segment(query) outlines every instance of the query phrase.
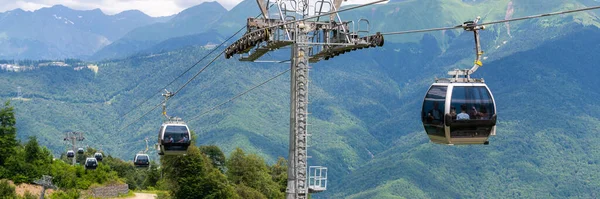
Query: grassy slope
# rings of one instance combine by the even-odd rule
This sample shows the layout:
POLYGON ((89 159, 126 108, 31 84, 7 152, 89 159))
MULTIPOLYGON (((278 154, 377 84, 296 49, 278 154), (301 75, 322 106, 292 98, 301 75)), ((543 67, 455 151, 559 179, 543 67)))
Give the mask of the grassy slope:
POLYGON ((343 192, 354 197, 371 197, 375 193, 383 194, 392 192, 394 197, 423 198, 467 198, 478 197, 491 198, 535 197, 539 198, 558 197, 596 197, 599 193, 597 189, 599 172, 595 169, 599 155, 597 144, 600 140, 593 133, 600 130, 599 105, 595 101, 600 94, 592 85, 598 85, 597 77, 599 72, 591 63, 600 61, 588 53, 600 50, 596 43, 600 42, 599 29, 594 29, 576 33, 541 46, 533 50, 511 56, 489 64, 489 69, 482 70, 481 76, 485 76, 494 92, 502 122, 498 126, 498 136, 492 138, 491 146, 465 146, 449 147, 427 143, 421 132, 401 138, 394 147, 380 154, 365 166, 343 179, 347 183, 332 187, 341 197, 343 192), (392 186, 397 181, 403 182, 408 189, 398 191, 392 186), (576 47, 584 47, 590 51, 579 51, 576 47), (414 193, 426 192, 425 195, 415 196, 414 193), (513 73, 519 70, 523 73, 513 73))
MULTIPOLYGON (((407 180, 390 179, 389 185, 374 183, 370 186, 339 185, 347 179, 360 179, 365 182, 361 177, 380 158, 395 160, 401 158, 389 155, 424 148, 430 153, 421 153, 393 164, 423 165, 420 159, 443 148, 425 145, 426 141, 419 123, 415 122, 424 90, 435 76, 442 76, 445 70, 463 63, 470 63, 472 58, 471 35, 457 33, 443 41, 436 36, 423 38, 415 36, 408 44, 387 43, 383 48, 352 52, 330 61, 326 61, 313 65, 309 110, 312 114, 309 131, 313 134, 309 154, 314 157, 310 164, 329 166, 331 179, 331 194, 351 194, 353 189, 364 190, 379 187, 375 192, 396 186, 406 186, 407 180)), ((157 126, 162 120, 158 109, 127 129, 120 129, 162 100, 157 93, 145 106, 124 118, 118 117, 158 90, 207 52, 200 48, 188 48, 168 53, 130 58, 102 63, 98 75, 88 71, 73 72, 68 69, 46 69, 32 72, 3 74, 11 78, 0 78, 0 88, 11 92, 2 96, 2 101, 13 96, 16 86, 22 86, 24 92, 38 96, 31 101, 15 103, 21 136, 38 135, 40 142, 58 153, 65 150, 61 134, 68 130, 85 131, 89 137, 84 143, 95 147, 101 144, 104 151, 125 159, 132 158, 134 153, 145 148, 142 138, 149 137, 151 145, 156 138, 157 126)), ((217 144, 228 153, 237 146, 260 155, 273 162, 278 156, 287 156, 289 87, 288 74, 284 76, 239 99, 195 120, 189 121, 190 126, 199 136, 199 144, 217 144)), ((221 60, 202 74, 169 103, 169 114, 189 119, 219 103, 287 68, 288 64, 249 64, 231 60, 221 60)), ((518 51, 534 48, 545 40, 568 32, 570 25, 541 29, 538 21, 515 25, 515 36, 507 44, 495 50, 490 50, 502 37, 501 28, 488 30, 483 37, 490 60, 496 60, 518 51), (531 29, 538 31, 524 32, 531 29)), ((434 27, 432 23, 397 24, 399 16, 387 15, 386 24, 395 24, 385 27, 394 30, 434 27)), ((459 12, 453 6, 478 6, 454 1, 442 1, 438 13, 459 12)), ((411 176, 423 182, 410 187, 428 187, 440 182, 430 182, 426 179, 440 179, 437 174, 411 176)), ((413 15, 413 22, 431 20, 441 24, 434 17, 413 15)), ((452 153, 440 164, 462 157, 462 151, 452 153)), ((520 121, 507 120, 507 127, 529 125, 520 121)), ((180 85, 193 74, 188 74, 173 85, 180 85)), ((481 73, 491 84, 492 80, 483 68, 481 73)), ((456 16, 456 21, 468 20, 471 16, 466 17, 456 16)), ((523 94, 528 92, 515 92, 509 89, 503 93, 523 94)), ((384 168, 391 170, 403 167, 392 165, 384 168)), ((414 166, 405 172, 420 171, 414 166)), ((459 194, 450 187, 443 190, 459 194)), ((390 9, 394 4, 376 8, 390 9)), ((376 182, 385 182, 380 178, 375 178, 376 182)), ((174 90, 177 86, 170 86, 169 90, 174 90)), ((509 156, 508 152, 497 156, 509 156)), ((585 117, 593 122, 596 118, 585 117)), ((489 154, 475 154, 483 157, 489 154)), ((566 124, 556 123, 558 127, 566 124)), ((495 85, 495 89, 503 86, 495 85)))

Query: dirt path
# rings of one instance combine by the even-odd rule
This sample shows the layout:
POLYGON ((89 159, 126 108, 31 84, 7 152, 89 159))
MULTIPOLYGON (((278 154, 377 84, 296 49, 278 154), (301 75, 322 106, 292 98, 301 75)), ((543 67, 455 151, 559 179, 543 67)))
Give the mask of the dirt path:
POLYGON ((157 195, 156 194, 144 193, 134 193, 135 195, 136 196, 129 199, 153 199, 157 198, 157 195))

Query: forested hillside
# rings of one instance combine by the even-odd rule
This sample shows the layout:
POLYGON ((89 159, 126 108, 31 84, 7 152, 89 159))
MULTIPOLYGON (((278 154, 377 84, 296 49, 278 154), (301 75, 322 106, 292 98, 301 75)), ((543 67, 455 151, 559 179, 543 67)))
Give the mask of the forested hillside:
MULTIPOLYGON (((344 183, 332 185, 332 189, 340 191, 334 197, 348 196, 352 198, 442 198, 448 197, 471 198, 479 197, 490 198, 566 198, 570 197, 593 198, 598 197, 598 172, 596 168, 600 157, 597 146, 599 141, 595 135, 600 129, 598 97, 600 93, 594 86, 600 83, 596 78, 600 73, 594 64, 600 61, 588 53, 600 50, 600 29, 585 27, 582 31, 552 40, 534 49, 512 55, 485 65, 477 76, 484 77, 495 97, 499 114, 498 135, 491 138, 490 146, 457 146, 451 147, 431 144, 418 126, 407 129, 408 134, 400 138, 387 150, 377 155, 366 165, 341 179, 344 183), (578 51, 583 46, 588 52, 578 51)), ((420 111, 420 101, 415 98, 423 93, 418 91, 405 100, 411 104, 409 113, 420 111)), ((418 117, 409 118, 406 113, 406 120, 418 125, 418 117)))
POLYGON ((18 132, 16 125, 15 110, 8 101, 0 109, 0 198, 16 199, 21 198, 36 198, 37 193, 31 193, 27 192, 22 196, 16 194, 14 186, 10 185, 6 180, 10 180, 16 184, 27 183, 34 183, 44 175, 51 176, 51 184, 57 187, 49 198, 71 199, 95 197, 88 189, 101 186, 127 183, 129 189, 137 191, 146 190, 160 190, 161 198, 250 198, 283 198, 287 178, 286 171, 287 167, 285 159, 279 158, 276 164, 270 165, 266 164, 264 159, 254 154, 248 154, 238 147, 227 159, 224 154, 216 145, 196 147, 194 141, 185 156, 164 156, 159 159, 160 165, 152 159, 146 167, 134 166, 133 161, 124 161, 106 154, 99 150, 89 147, 70 158, 63 152, 59 158, 55 158, 46 147, 40 146, 35 136, 29 137, 26 143, 22 144, 16 139, 18 132), (96 161, 93 169, 89 161, 89 157, 96 161), (102 155, 98 159, 97 154, 102 155))
MULTIPOLYGON (((600 40, 596 14, 590 12, 490 26, 481 35, 485 53, 484 66, 474 75, 485 79, 496 98, 499 118, 498 135, 491 138, 490 146, 445 146, 429 143, 419 118, 423 96, 435 77, 444 77, 448 69, 471 67, 474 56, 472 33, 459 31, 436 32, 424 34, 388 36, 383 47, 352 52, 312 65, 309 100, 310 164, 328 166, 330 179, 328 190, 313 197, 390 198, 455 198, 574 197, 595 198, 597 193, 599 173, 594 169, 600 154, 596 146, 600 141, 593 137, 599 126, 597 78, 600 72, 594 64, 599 61, 593 54, 598 51, 600 40)), ((6 100, 17 96, 17 87, 21 87, 24 98, 11 101, 16 110, 21 140, 33 134, 55 154, 67 151, 67 144, 62 141, 63 133, 70 130, 86 132, 86 139, 82 145, 101 149, 114 156, 130 160, 137 151, 144 150, 146 136, 154 143, 161 121, 160 108, 150 111, 163 100, 158 91, 211 50, 198 46, 172 50, 95 63, 99 70, 75 70, 69 67, 46 67, 24 72, 1 71, 0 86, 5 91, 1 99, 6 100), (133 111, 129 111, 149 98, 148 102, 133 111)), ((285 75, 221 107, 208 112, 213 107, 287 69, 287 64, 247 63, 220 58, 167 103, 169 115, 182 117, 197 135, 197 145, 217 145, 227 154, 235 153, 237 147, 259 155, 272 165, 279 156, 287 157, 289 113, 289 75, 285 75)), ((530 1, 503 1, 465 2, 456 0, 422 4, 417 1, 402 1, 362 9, 345 14, 349 18, 370 17, 374 30, 388 31, 456 25, 480 15, 484 21, 504 19, 509 2, 515 7, 513 17, 572 8, 593 3, 586 1, 549 1, 547 7, 538 7, 530 1), (420 13, 436 9, 435 16, 420 13), (470 11, 458 13, 462 8, 470 11)), ((206 59, 166 89, 174 92, 207 63, 206 59)))

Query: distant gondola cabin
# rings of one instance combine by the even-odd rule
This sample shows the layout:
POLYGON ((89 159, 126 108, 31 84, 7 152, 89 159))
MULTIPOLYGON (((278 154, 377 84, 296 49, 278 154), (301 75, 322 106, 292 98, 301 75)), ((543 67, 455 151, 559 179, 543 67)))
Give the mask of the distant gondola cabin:
POLYGON ((137 167, 146 167, 150 166, 150 160, 148 155, 146 154, 136 154, 135 158, 134 159, 134 165, 137 167))
POLYGON ((75 156, 75 152, 72 150, 68 150, 66 154, 68 158, 73 158, 75 156))
POLYGON ((84 165, 86 169, 96 169, 98 165, 98 163, 96 159, 97 158, 87 158, 84 165))
POLYGON ((159 155, 181 155, 186 153, 188 148, 190 145, 190 139, 191 135, 188 127, 185 122, 178 118, 172 119, 162 124, 159 130, 158 140, 159 146, 159 155))
POLYGON ((95 159, 98 161, 102 161, 103 160, 103 156, 102 153, 97 152, 97 153, 94 154, 95 159))

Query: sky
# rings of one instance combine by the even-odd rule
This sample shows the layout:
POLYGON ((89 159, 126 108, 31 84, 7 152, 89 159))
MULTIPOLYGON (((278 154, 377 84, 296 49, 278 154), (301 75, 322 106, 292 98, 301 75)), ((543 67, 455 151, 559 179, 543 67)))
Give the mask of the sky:
MULTIPOLYGON (((216 1, 214 0, 15 0, 0 0, 0 12, 3 12, 19 8, 29 11, 33 11, 45 7, 50 7, 54 5, 60 4, 76 10, 90 10, 99 8, 106 14, 112 15, 127 10, 139 10, 153 17, 174 15, 185 9, 202 3, 208 1, 216 1)), ((243 0, 216 0, 222 5, 229 10, 242 1, 243 0)), ((350 0, 346 3, 366 3, 372 0, 350 0)))

